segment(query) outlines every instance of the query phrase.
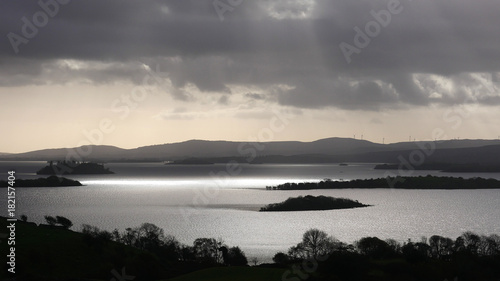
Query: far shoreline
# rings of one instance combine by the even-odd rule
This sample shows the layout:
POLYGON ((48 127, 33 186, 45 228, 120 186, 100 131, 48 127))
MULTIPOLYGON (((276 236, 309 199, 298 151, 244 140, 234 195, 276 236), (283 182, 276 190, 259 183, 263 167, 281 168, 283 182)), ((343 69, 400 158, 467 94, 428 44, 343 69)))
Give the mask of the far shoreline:
POLYGON ((293 183, 289 182, 274 186, 266 186, 266 190, 293 190, 336 189, 391 189, 424 190, 469 190, 492 189, 500 189, 500 181, 492 178, 487 179, 478 177, 465 179, 461 177, 445 177, 428 175, 426 176, 402 177, 401 176, 371 179, 358 179, 347 181, 336 181, 329 179, 325 179, 318 182, 309 182, 293 183))

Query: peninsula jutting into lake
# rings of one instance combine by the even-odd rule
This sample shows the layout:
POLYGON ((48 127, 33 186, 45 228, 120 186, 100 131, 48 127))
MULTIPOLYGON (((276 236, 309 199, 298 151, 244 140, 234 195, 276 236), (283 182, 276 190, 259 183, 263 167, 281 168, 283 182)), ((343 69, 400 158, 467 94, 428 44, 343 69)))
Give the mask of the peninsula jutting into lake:
POLYGON ((367 189, 382 188, 409 189, 500 189, 500 181, 495 179, 473 178, 468 179, 451 177, 440 177, 428 175, 427 176, 409 177, 392 177, 372 179, 360 179, 348 181, 336 181, 329 179, 325 179, 319 182, 286 183, 275 186, 266 186, 266 190, 299 190, 322 189, 338 189, 361 188, 367 189))

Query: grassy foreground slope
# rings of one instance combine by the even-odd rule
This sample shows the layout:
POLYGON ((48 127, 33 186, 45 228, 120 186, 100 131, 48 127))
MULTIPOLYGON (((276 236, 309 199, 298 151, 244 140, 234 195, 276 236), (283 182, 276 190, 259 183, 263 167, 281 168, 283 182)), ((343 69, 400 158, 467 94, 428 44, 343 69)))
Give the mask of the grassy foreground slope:
POLYGON ((286 269, 250 267, 221 267, 219 268, 210 268, 187 274, 170 280, 171 281, 236 281, 234 280, 243 281, 253 281, 257 280, 262 281, 281 281, 284 273, 286 269))
MULTIPOLYGON (((128 281, 157 280, 184 281, 266 280, 353 281, 361 280, 380 281, 397 281, 404 280, 427 281, 460 280, 500 280, 500 236, 493 234, 489 236, 466 232, 454 239, 434 235, 419 242, 409 241, 402 243, 389 239, 384 241, 376 237, 364 237, 352 244, 346 244, 318 229, 310 229, 304 233, 302 241, 289 249, 286 253, 280 252, 273 257, 274 264, 261 267, 225 266, 219 261, 203 265, 199 262, 206 259, 206 255, 189 258, 194 253, 211 249, 199 245, 218 246, 209 253, 224 252, 221 248, 226 248, 228 256, 234 248, 219 247, 218 244, 208 244, 212 239, 203 238, 194 240, 193 247, 181 245, 175 249, 181 251, 183 255, 174 259, 168 259, 161 251, 169 250, 164 245, 148 251, 115 242, 124 240, 105 240, 58 227, 38 226, 32 223, 16 222, 16 251, 16 276, 7 272, 6 256, 9 251, 7 243, 7 222, 5 218, 0 217, 0 248, 3 266, 0 276, 0 280, 44 280, 59 281, 116 280, 128 281)), ((128 229, 141 231, 154 225, 145 223, 138 228, 128 229)), ((122 234, 122 238, 129 238, 130 231, 122 234)), ((149 238, 143 242, 156 241, 149 238)))
MULTIPOLYGON (((86 281, 131 280, 137 281, 146 280, 169 280, 175 276, 181 276, 172 280, 259 280, 280 281, 284 269, 245 267, 234 266, 230 267, 217 266, 183 275, 184 273, 196 270, 198 266, 192 263, 182 262, 173 264, 160 259, 152 253, 119 243, 111 241, 88 240, 82 233, 64 229, 59 227, 37 226, 36 224, 17 221, 15 225, 15 251, 16 261, 15 274, 9 273, 6 257, 10 249, 5 235, 0 236, 0 250, 2 266, 0 280, 9 280, 15 277, 17 281, 29 280, 66 281, 73 280, 86 281)), ((0 229, 7 230, 8 223, 5 217, 0 217, 0 229)), ((7 231, 1 231, 0 234, 6 234, 7 231)))
MULTIPOLYGON (((0 245, 0 250, 2 257, 2 271, 0 275, 1 280, 15 277, 19 280, 70 280, 76 278, 83 280, 109 280, 114 277, 111 271, 121 272, 122 268, 126 269, 126 274, 137 276, 136 280, 147 280, 150 275, 169 269, 168 265, 160 262, 154 256, 147 252, 111 241, 100 243, 86 243, 81 233, 54 227, 41 227, 34 224, 17 221, 15 230, 16 238, 15 252, 16 258, 16 275, 7 272, 6 256, 10 247, 2 237, 0 245)), ((6 218, 0 216, 0 229, 6 230, 7 223, 6 218)), ((161 274, 168 275, 165 271, 161 274)))

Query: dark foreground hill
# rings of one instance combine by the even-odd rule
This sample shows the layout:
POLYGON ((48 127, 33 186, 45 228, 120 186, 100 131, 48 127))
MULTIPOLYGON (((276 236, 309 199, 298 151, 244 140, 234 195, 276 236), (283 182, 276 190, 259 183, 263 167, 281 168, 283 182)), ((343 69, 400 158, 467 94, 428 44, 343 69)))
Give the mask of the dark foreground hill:
MULTIPOLYGON (((284 280, 339 281, 362 280, 380 281, 391 280, 427 280, 432 281, 453 280, 498 280, 500 275, 500 236, 494 234, 487 236, 466 232, 455 239, 434 235, 419 242, 407 241, 403 243, 390 239, 384 241, 376 237, 365 237, 351 244, 346 244, 317 229, 305 231, 301 242, 289 249, 287 253, 279 252, 273 257, 274 264, 263 264, 259 267, 242 266, 248 261, 232 266, 230 262, 235 253, 244 256, 238 247, 227 248, 215 239, 201 238, 195 240, 192 246, 180 244, 174 237, 164 235, 162 229, 147 223, 138 228, 127 228, 125 233, 103 231, 88 225, 82 226, 82 233, 72 231, 60 227, 16 221, 15 230, 15 245, 8 245, 6 235, 1 236, 0 250, 7 258, 0 276, 0 280, 68 280, 92 281, 125 280, 219 281, 248 280, 277 281, 284 280), (6 271, 14 266, 15 274, 6 271)), ((0 216, 0 228, 9 231, 10 222, 0 216)))
MULTIPOLYGON (((113 270, 121 274, 124 267, 127 274, 137 276, 154 276, 159 273, 165 276, 171 276, 167 271, 177 272, 168 264, 163 263, 151 253, 111 241, 103 241, 87 244, 83 234, 57 227, 39 226, 35 224, 18 221, 15 226, 15 271, 15 275, 7 272, 7 263, 3 263, 0 279, 4 280, 15 277, 19 280, 109 280, 114 279, 113 270)), ((0 245, 1 252, 4 256, 11 251, 4 238, 0 245)), ((5 218, 0 218, 0 227, 5 230, 8 224, 5 218)), ((147 278, 138 278, 135 280, 147 280, 147 278)))

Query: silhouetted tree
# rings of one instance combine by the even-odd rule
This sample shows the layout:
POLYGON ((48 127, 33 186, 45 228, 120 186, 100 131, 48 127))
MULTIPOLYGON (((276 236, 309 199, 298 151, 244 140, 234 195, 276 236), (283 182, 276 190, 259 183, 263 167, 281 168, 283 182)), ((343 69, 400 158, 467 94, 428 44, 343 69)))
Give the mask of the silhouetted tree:
POLYGON ((91 246, 95 248, 98 252, 102 252, 104 245, 105 245, 110 241, 112 240, 112 235, 110 232, 103 230, 102 231, 97 227, 86 224, 83 224, 81 230, 83 234, 82 238, 84 243, 90 247, 91 246))
POLYGON ((181 250, 182 246, 181 244, 174 236, 170 235, 165 235, 165 236, 162 242, 161 252, 160 255, 165 258, 172 261, 176 260, 180 260, 182 255, 181 250))
POLYGON ((310 229, 303 234, 302 242, 299 243, 296 247, 292 247, 290 252, 293 257, 298 258, 317 258, 328 254, 334 250, 339 241, 330 236, 324 232, 320 230, 316 229, 310 229))
POLYGON ((493 255, 500 255, 500 236, 495 234, 494 234, 487 237, 485 236, 482 237, 481 242, 480 251, 482 255, 490 256, 493 255))
POLYGON ((99 228, 86 224, 82 224, 81 231, 84 234, 86 234, 92 237, 97 237, 98 233, 100 232, 99 228))
POLYGON ((217 241, 216 239, 212 238, 197 238, 193 243, 193 249, 195 256, 197 260, 204 263, 215 264, 219 264, 223 262, 222 253, 218 250, 223 246, 221 241, 217 241))
POLYGON ((359 240, 356 245, 360 253, 376 259, 381 258, 386 258, 394 256, 396 254, 391 246, 384 241, 376 237, 366 237, 359 240))
POLYGON ((430 255, 430 246, 424 243, 420 242, 414 243, 410 241, 409 242, 402 246, 402 253, 406 259, 410 262, 418 262, 425 261, 430 255))
POLYGON ((122 241, 121 240, 121 236, 119 230, 115 228, 112 232, 112 240, 118 242, 122 241))
POLYGON ((460 237, 457 237, 453 244, 453 251, 456 252, 460 252, 465 251, 465 244, 464 240, 462 236, 458 236, 460 237))
POLYGON ((446 238, 438 235, 434 235, 429 238, 430 253, 431 257, 441 259, 448 259, 451 255, 453 252, 453 242, 450 238, 446 238))
POLYGON ((278 264, 288 264, 290 260, 288 255, 282 252, 279 252, 275 254, 273 258, 273 261, 278 264))
POLYGON ((386 239, 385 241, 387 244, 391 249, 394 253, 400 254, 401 252, 401 244, 397 241, 393 239, 386 239))
POLYGON ((57 219, 51 216, 46 215, 45 217, 44 215, 44 218, 46 221, 48 225, 55 226, 57 222, 57 219))
POLYGON ((180 250, 180 260, 185 261, 194 261, 196 260, 196 256, 194 252, 194 248, 186 245, 181 245, 180 250))
POLYGON ((133 246, 137 247, 139 239, 139 234, 137 228, 126 228, 125 232, 121 235, 121 241, 126 245, 133 246))
POLYGON ((26 215, 24 214, 20 216, 20 218, 23 222, 27 222, 27 218, 28 219, 26 215))
POLYGON ((307 259, 307 254, 303 247, 302 243, 300 243, 295 246, 290 247, 288 251, 288 256, 291 258, 289 259, 298 260, 303 260, 307 259))
POLYGON ((249 263, 243 251, 238 247, 230 247, 228 251, 227 258, 227 262, 225 261, 226 264, 233 266, 245 266, 249 263))
POLYGON ((227 247, 223 246, 218 249, 221 252, 223 260, 225 265, 229 265, 229 254, 228 256, 229 251, 227 247))
POLYGON ((472 232, 469 231, 464 233, 460 236, 463 238, 463 246, 467 252, 474 254, 478 254, 478 250, 481 240, 480 236, 472 232))
POLYGON ((73 225, 73 223, 68 219, 64 217, 60 216, 56 216, 56 223, 61 225, 62 226, 66 229, 68 229, 72 227, 73 225))
POLYGON ((138 239, 135 246, 141 249, 152 251, 154 251, 163 245, 164 233, 163 229, 151 223, 143 223, 137 230, 138 239))

